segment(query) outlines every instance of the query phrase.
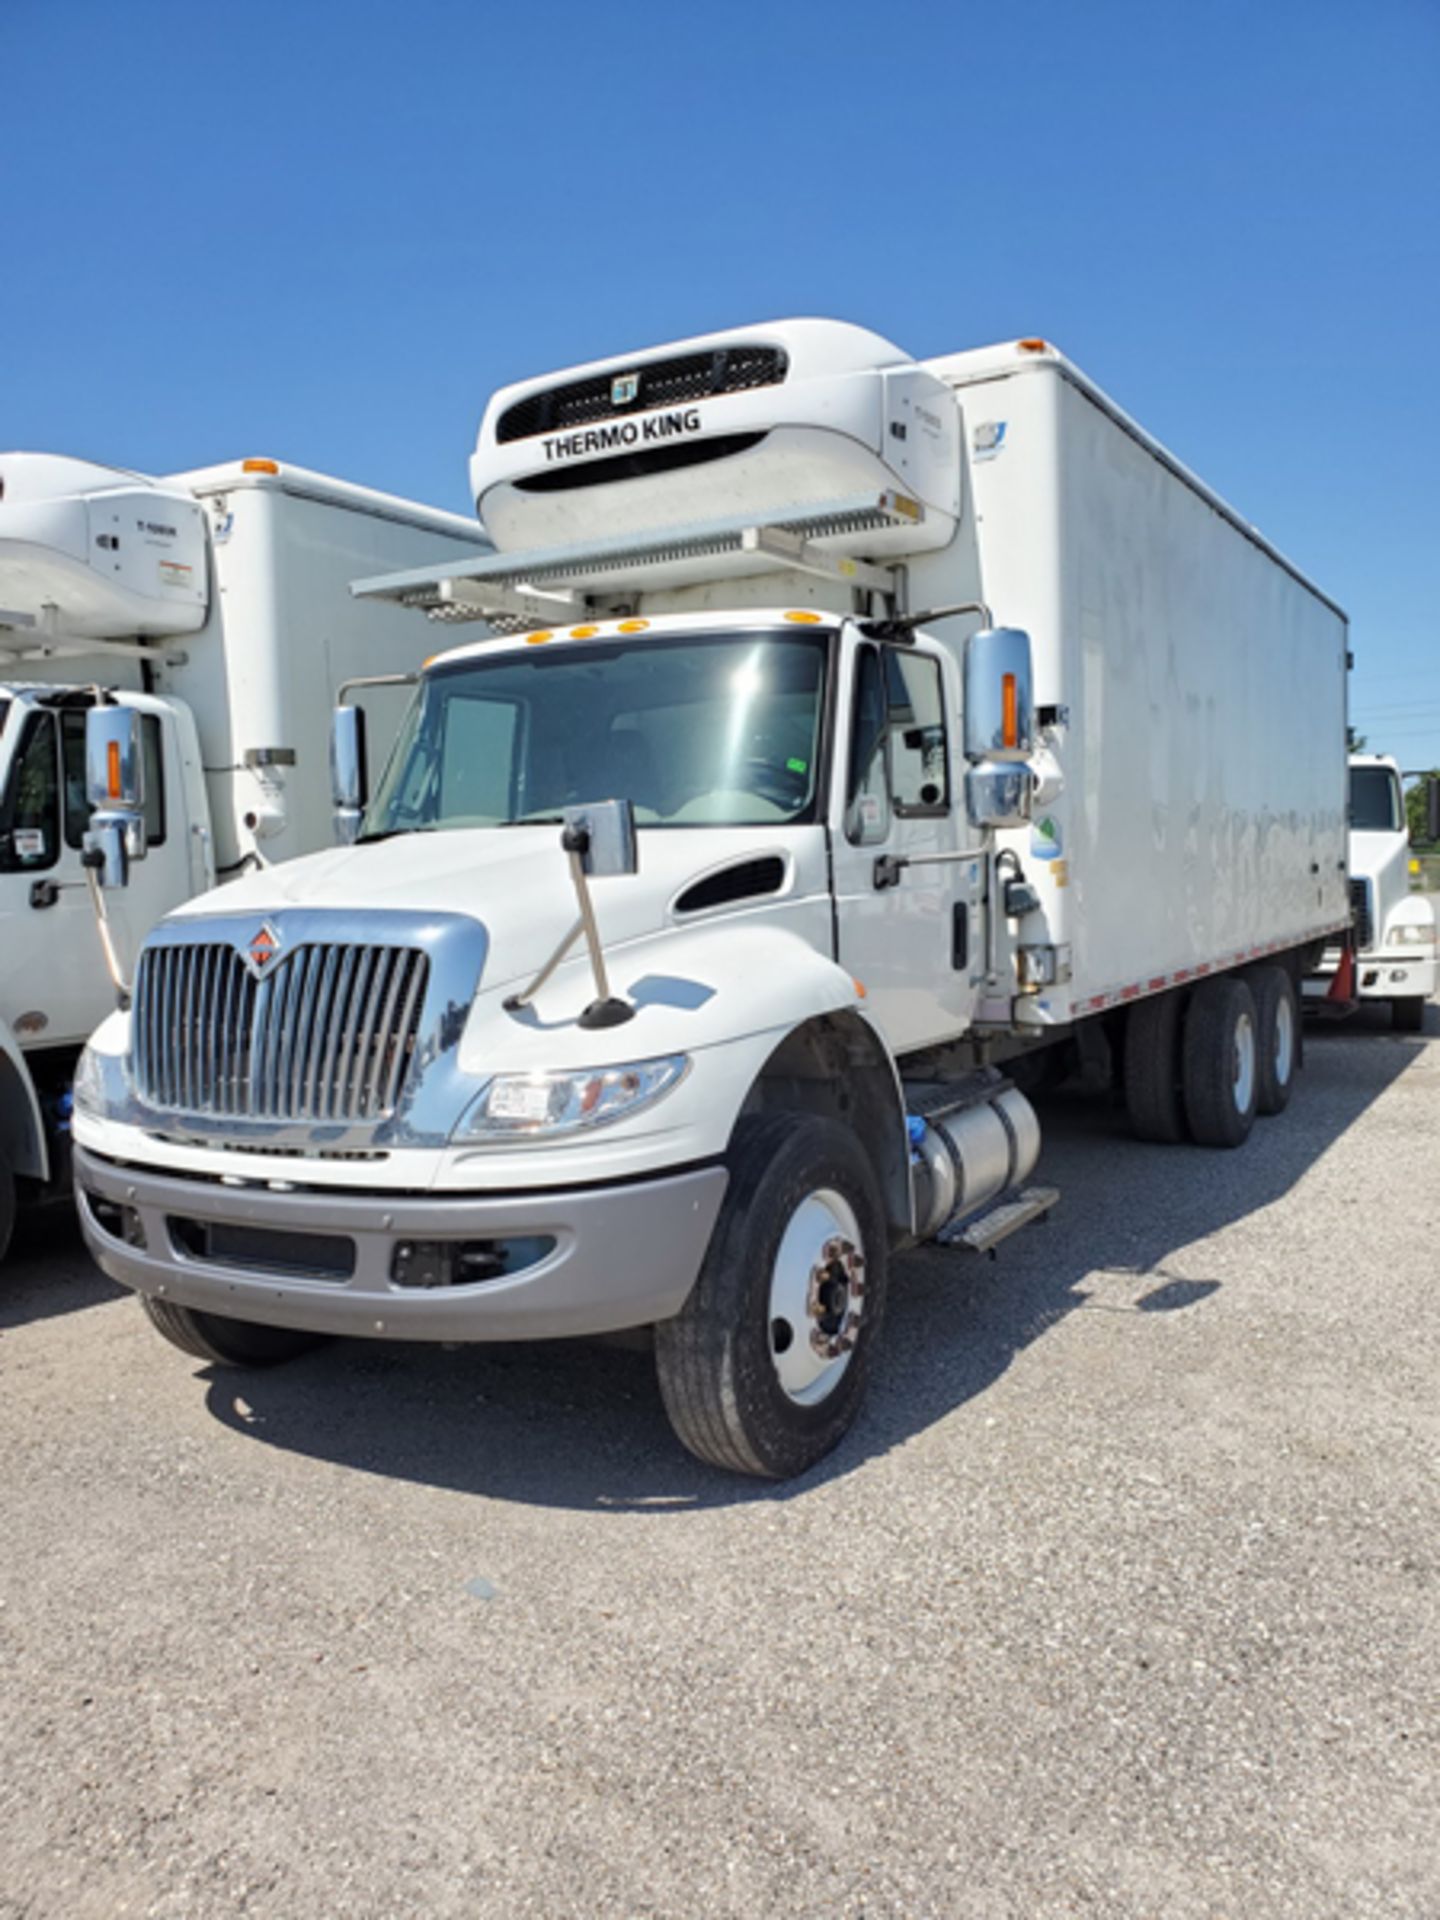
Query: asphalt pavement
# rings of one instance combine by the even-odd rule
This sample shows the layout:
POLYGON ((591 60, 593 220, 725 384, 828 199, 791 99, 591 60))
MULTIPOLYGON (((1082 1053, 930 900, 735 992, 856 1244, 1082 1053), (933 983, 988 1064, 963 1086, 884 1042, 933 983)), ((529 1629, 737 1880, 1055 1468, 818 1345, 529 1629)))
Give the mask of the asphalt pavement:
POLYGON ((0 1916, 13 1920, 540 1916, 778 1916, 1321 1920, 1440 1914, 1436 1248, 1440 1245, 1440 1007, 1420 1039, 1390 1034, 1382 1011, 1307 1036, 1307 1069, 1292 1107, 1236 1154, 1136 1146, 1103 1096, 1065 1091, 1045 1102, 1043 1174, 1064 1193, 1052 1223, 1008 1242, 994 1263, 928 1250, 903 1261, 869 1411, 837 1455, 799 1483, 777 1488, 728 1478, 690 1462, 669 1436, 644 1353, 574 1346, 448 1351, 356 1343, 248 1377, 209 1371, 164 1345, 54 1220, 0 1274, 0 1437, 6 1474, 0 1556, 0 1916))

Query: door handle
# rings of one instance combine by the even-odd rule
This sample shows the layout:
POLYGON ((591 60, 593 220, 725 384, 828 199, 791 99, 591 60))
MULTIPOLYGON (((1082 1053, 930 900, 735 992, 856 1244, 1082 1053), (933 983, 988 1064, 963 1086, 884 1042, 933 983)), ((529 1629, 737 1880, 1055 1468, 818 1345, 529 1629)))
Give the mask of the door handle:
POLYGON ((59 901, 60 889, 56 883, 47 879, 37 879, 32 883, 29 893, 29 904, 32 909, 40 910, 54 906, 59 901))

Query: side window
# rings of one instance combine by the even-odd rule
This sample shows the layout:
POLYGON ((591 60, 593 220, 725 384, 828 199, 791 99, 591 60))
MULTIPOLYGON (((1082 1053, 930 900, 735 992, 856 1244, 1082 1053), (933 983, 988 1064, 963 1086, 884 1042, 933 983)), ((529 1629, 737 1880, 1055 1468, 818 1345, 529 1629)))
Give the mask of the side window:
POLYGON ((453 697, 446 704, 440 780, 439 815, 454 826, 468 820, 478 824, 492 824, 511 815, 519 716, 518 706, 507 701, 453 697))
POLYGON ((890 825, 887 758, 889 716, 885 680, 878 649, 866 646, 857 657, 847 786, 846 835, 853 844, 864 845, 880 843, 888 836, 890 825))
POLYGON ((896 813, 903 816, 943 815, 948 809, 947 751, 940 663, 931 657, 905 654, 891 648, 886 653, 890 740, 891 796, 896 813))
POLYGON ((12 766, 9 784, 0 802, 0 869, 11 871, 39 871, 55 865, 60 849, 59 760, 55 719, 48 711, 30 714, 20 748, 12 766))
MULTIPOLYGON (((63 774, 65 838, 70 848, 80 849, 89 819, 86 791, 85 744, 85 712, 71 709, 60 716, 63 774)), ((164 778, 162 725, 158 717, 148 713, 141 718, 145 820, 148 846, 163 846, 166 836, 166 794, 164 778)))

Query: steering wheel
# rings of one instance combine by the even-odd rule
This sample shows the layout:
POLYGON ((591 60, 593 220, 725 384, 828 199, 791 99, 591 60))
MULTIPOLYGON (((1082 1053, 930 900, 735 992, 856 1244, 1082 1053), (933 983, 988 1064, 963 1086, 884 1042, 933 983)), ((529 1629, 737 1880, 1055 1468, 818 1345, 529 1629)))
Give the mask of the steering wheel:
POLYGON ((809 789, 809 772, 801 772, 790 766, 758 757, 752 757, 742 761, 742 775, 746 787, 760 797, 766 799, 790 812, 795 811, 806 799, 809 789))

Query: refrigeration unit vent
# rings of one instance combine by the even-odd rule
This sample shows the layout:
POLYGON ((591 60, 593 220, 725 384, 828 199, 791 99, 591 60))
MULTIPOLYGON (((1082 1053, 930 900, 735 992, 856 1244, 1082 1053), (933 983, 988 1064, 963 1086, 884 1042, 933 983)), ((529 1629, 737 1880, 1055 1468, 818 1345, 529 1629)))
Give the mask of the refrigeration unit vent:
POLYGON ((760 345, 739 345, 645 362, 626 374, 608 373, 568 382, 531 394, 511 405, 497 420, 496 440, 503 444, 647 410, 780 384, 786 377, 789 357, 782 348, 760 345))

